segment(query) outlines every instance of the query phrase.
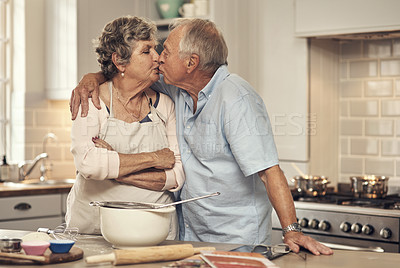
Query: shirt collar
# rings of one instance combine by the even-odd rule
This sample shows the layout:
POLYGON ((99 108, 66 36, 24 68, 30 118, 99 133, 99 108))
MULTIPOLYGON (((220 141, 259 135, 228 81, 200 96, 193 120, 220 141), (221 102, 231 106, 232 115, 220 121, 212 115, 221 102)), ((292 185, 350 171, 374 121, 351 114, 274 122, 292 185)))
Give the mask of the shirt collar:
MULTIPOLYGON (((211 96, 217 85, 221 83, 226 77, 230 75, 226 65, 221 65, 214 74, 210 81, 207 84, 199 93, 198 96, 198 103, 197 112, 202 109, 200 108, 203 106, 199 104, 201 103, 205 104, 206 103, 201 100, 208 100, 211 96)), ((191 110, 193 106, 193 100, 189 94, 183 89, 179 88, 180 89, 180 93, 184 98, 185 101, 189 106, 191 110)))
POLYGON ((217 85, 223 81, 226 77, 230 75, 226 65, 221 65, 214 74, 210 81, 209 80, 208 84, 199 92, 199 100, 201 96, 200 95, 203 95, 205 98, 209 99, 217 85))

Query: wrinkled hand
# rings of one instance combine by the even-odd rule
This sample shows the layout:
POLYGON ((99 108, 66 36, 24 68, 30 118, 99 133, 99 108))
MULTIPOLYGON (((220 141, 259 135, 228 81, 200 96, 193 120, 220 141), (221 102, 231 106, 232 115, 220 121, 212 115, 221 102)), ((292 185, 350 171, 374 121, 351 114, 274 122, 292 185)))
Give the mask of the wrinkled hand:
POLYGON ((103 140, 96 137, 92 138, 93 143, 94 143, 96 148, 104 148, 111 151, 115 151, 114 150, 108 143, 103 140))
POLYGON ((99 83, 96 78, 95 74, 90 73, 83 76, 77 87, 72 91, 69 105, 70 106, 71 117, 74 121, 77 116, 79 109, 79 105, 82 105, 82 109, 81 114, 82 117, 86 117, 88 113, 89 107, 88 98, 92 97, 92 102, 97 109, 101 109, 99 97, 99 83))
POLYGON ((174 152, 167 148, 164 148, 164 149, 157 151, 154 152, 155 158, 156 163, 154 167, 157 169, 172 169, 175 163, 175 159, 174 152))
POLYGON ((296 232, 290 232, 285 235, 284 239, 284 243, 288 245, 293 252, 298 253, 300 249, 300 246, 305 248, 315 255, 329 255, 333 254, 333 250, 329 248, 310 237, 303 234, 304 233, 296 232))

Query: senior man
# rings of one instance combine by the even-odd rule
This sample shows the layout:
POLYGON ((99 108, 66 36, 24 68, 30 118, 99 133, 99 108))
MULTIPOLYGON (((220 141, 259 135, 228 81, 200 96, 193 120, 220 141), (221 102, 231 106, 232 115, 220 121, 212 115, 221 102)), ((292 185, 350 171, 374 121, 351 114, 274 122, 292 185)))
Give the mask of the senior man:
MULTIPOLYGON (((186 199, 217 191, 221 192, 221 196, 182 204, 180 235, 180 240, 256 244, 271 244, 271 218, 272 206, 276 211, 283 229, 284 241, 294 252, 298 252, 301 246, 309 250, 315 255, 332 254, 332 250, 302 233, 297 222, 293 200, 285 177, 279 166, 278 157, 266 108, 261 98, 245 80, 234 74, 230 74, 227 68, 228 50, 222 35, 213 22, 202 19, 179 19, 174 22, 159 59, 162 78, 151 87, 170 96, 175 103, 177 123, 177 133, 186 180, 180 195, 181 199, 186 199)), ((72 94, 71 100, 72 118, 77 116, 79 104, 82 100, 82 116, 86 116, 89 92, 92 92, 92 100, 99 109, 97 86, 105 80, 101 73, 86 75, 72 94)))

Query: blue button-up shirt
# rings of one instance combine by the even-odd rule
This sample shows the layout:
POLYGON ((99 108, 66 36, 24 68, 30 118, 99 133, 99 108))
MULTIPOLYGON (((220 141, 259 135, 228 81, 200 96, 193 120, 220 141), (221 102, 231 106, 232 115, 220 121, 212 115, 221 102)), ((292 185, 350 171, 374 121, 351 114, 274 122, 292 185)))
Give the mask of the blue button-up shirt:
POLYGON ((215 192, 221 192, 220 196, 212 197, 182 204, 182 213, 179 213, 181 225, 180 234, 180 240, 193 241, 222 242, 250 244, 270 243, 271 215, 272 208, 267 195, 265 187, 256 173, 278 164, 278 158, 270 122, 263 100, 247 82, 238 76, 230 73, 225 65, 219 68, 209 82, 198 94, 197 109, 194 113, 193 100, 187 92, 174 86, 167 85, 161 80, 152 86, 155 90, 163 92, 170 96, 175 103, 178 141, 180 148, 182 161, 186 176, 186 181, 181 191, 181 199, 187 199, 215 192))

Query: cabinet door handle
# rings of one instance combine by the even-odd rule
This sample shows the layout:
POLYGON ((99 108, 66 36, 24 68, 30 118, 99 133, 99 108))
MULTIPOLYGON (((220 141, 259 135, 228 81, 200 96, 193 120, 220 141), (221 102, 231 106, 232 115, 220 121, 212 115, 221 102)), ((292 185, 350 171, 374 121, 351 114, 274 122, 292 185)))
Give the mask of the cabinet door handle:
POLYGON ((23 211, 31 209, 31 205, 27 203, 23 203, 25 202, 21 203, 20 203, 14 206, 14 210, 19 210, 23 211))

